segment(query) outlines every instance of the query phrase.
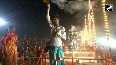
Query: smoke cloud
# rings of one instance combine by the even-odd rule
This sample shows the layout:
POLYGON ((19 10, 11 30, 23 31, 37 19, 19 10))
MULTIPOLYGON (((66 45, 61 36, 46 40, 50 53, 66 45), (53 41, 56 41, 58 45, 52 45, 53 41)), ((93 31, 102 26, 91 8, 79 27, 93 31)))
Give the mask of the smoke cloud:
POLYGON ((51 0, 51 2, 57 5, 57 7, 58 5, 60 9, 64 9, 65 12, 72 14, 80 10, 84 10, 82 9, 87 10, 88 8, 88 1, 80 0, 66 1, 68 0, 51 0))
POLYGON ((74 17, 74 21, 73 25, 78 24, 81 26, 83 25, 81 25, 84 21, 84 17, 88 12, 88 1, 86 0, 87 1, 83 0, 67 0, 69 1, 65 0, 51 0, 52 3, 56 4, 59 8, 64 10, 65 12, 70 14, 74 14, 73 19, 74 17))
POLYGON ((75 26, 71 25, 71 31, 74 31, 72 32, 76 31, 76 32, 81 30, 81 27, 79 26, 75 26))

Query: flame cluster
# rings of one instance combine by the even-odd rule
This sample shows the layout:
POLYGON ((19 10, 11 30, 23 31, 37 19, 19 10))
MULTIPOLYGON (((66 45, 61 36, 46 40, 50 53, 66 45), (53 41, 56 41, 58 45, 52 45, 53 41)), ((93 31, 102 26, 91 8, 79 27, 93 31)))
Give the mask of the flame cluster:
POLYGON ((94 18, 93 9, 92 5, 90 4, 90 0, 89 1, 89 6, 88 15, 88 19, 85 14, 85 22, 84 27, 81 33, 82 41, 83 44, 86 43, 91 46, 96 45, 96 39, 95 26, 94 18))

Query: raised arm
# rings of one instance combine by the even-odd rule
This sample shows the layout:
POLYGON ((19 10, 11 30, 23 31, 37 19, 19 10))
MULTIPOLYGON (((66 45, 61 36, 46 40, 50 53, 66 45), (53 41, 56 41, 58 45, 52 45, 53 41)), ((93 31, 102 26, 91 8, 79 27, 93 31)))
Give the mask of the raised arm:
POLYGON ((51 28, 54 27, 53 23, 51 22, 49 14, 50 8, 50 4, 46 5, 48 6, 46 18, 51 28))
POLYGON ((7 38, 10 37, 10 34, 9 34, 5 35, 5 36, 2 40, 2 42, 1 40, 3 47, 5 45, 6 41, 7 38))
POLYGON ((50 4, 46 5, 48 6, 46 18, 48 22, 50 22, 50 18, 49 14, 50 8, 50 4))

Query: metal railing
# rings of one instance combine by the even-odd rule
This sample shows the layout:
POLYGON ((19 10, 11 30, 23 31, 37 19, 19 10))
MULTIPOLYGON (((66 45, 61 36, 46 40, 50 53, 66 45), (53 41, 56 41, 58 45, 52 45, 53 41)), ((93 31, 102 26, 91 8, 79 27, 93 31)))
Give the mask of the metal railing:
MULTIPOLYGON (((34 62, 31 64, 37 64, 38 65, 36 62, 36 60, 40 58, 41 59, 40 63, 42 63, 39 65, 49 65, 49 62, 46 62, 46 60, 49 60, 49 57, 21 57, 16 60, 18 60, 17 63, 18 65, 23 64, 21 65, 26 64, 30 64, 30 62, 25 62, 25 60, 28 61, 26 60, 32 59, 34 60, 30 60, 34 62), (19 61, 20 59, 20 63, 19 61), (19 63, 18 64, 18 62, 19 62, 19 63)), ((116 63, 115 62, 110 62, 109 60, 103 59, 87 59, 77 58, 73 58, 73 55, 72 58, 68 58, 68 57, 64 59, 72 59, 72 62, 69 62, 65 61, 66 63, 66 65, 76 65, 76 62, 74 62, 74 59, 81 60, 87 60, 91 63, 93 63, 92 60, 95 61, 100 61, 97 63, 102 63, 104 60, 108 62, 105 62, 108 64, 106 65, 110 65, 110 63, 113 63, 111 64, 116 65, 116 63)))

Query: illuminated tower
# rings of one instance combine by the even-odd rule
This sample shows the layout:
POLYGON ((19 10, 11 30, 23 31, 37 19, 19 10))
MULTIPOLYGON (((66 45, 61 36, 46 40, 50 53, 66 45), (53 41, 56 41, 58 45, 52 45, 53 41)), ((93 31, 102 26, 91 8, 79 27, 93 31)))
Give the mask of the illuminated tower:
MULTIPOLYGON (((106 32, 106 36, 108 41, 109 41, 109 36, 110 38, 109 33, 109 27, 108 23, 107 14, 105 10, 105 0, 102 0, 103 11, 104 15, 104 19, 106 32)), ((111 51, 111 47, 109 47, 109 52, 110 60, 112 63, 112 56, 111 51)), ((114 65, 112 64, 111 64, 109 65, 114 65)))

